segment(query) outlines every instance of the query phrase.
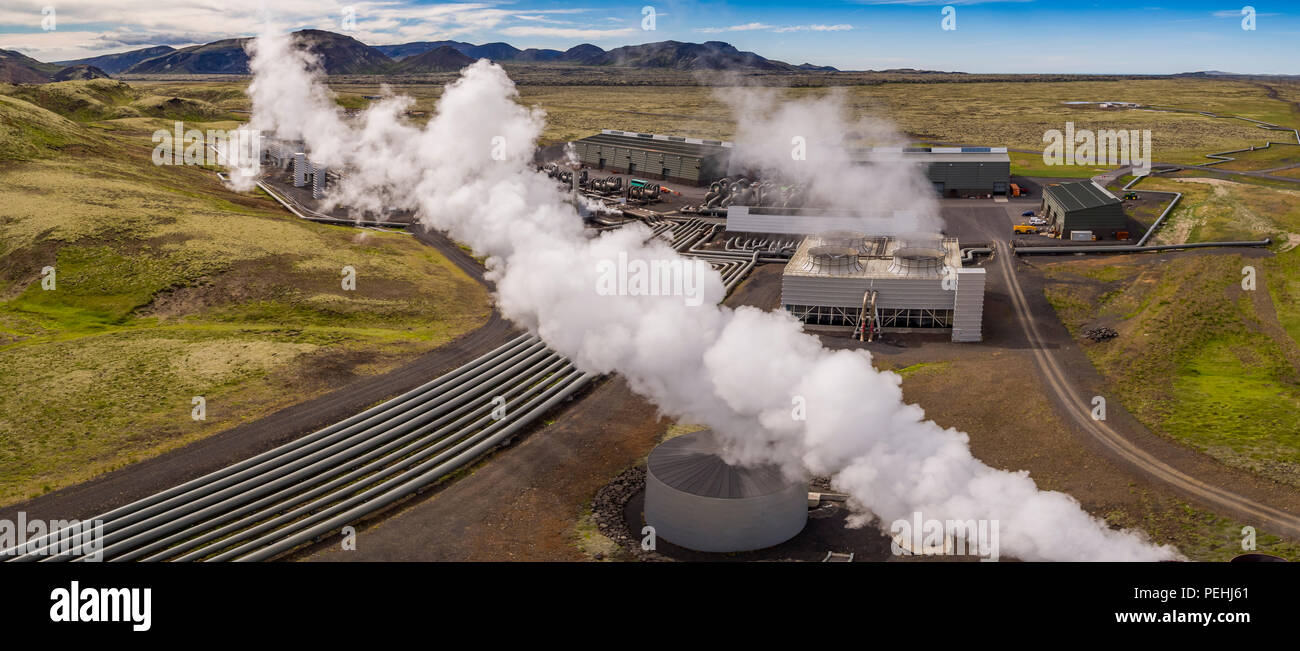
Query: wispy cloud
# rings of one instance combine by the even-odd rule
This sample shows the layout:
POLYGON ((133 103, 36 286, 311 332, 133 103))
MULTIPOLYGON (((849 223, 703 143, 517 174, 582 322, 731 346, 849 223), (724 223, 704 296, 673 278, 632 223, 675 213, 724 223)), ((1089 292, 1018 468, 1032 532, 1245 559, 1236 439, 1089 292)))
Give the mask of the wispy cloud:
MULTIPOLYGON (((1241 9, 1237 9, 1233 10, 1220 10, 1212 12, 1211 15, 1216 18, 1228 18, 1237 19, 1242 18, 1244 14, 1241 9)), ((1256 17, 1265 17, 1282 15, 1277 13, 1271 13, 1255 12, 1256 17)))
POLYGON ((508 27, 500 30, 501 33, 510 36, 533 37, 545 37, 590 40, 600 40, 628 36, 641 31, 636 28, 602 29, 534 26, 524 25, 508 27))
POLYGON ((773 29, 773 26, 757 22, 752 22, 744 24, 721 27, 711 27, 697 28, 695 31, 702 33, 716 33, 767 30, 773 29))
POLYGON ((831 25, 817 24, 777 26, 756 22, 743 24, 721 27, 714 27, 696 28, 696 32, 712 34, 731 32, 758 31, 769 31, 777 33, 814 31, 818 32, 845 31, 855 29, 851 24, 837 24, 831 25))
POLYGON ((832 25, 816 24, 799 25, 779 27, 771 30, 778 33, 806 31, 823 32, 846 31, 854 29, 854 26, 847 24, 836 24, 832 25))

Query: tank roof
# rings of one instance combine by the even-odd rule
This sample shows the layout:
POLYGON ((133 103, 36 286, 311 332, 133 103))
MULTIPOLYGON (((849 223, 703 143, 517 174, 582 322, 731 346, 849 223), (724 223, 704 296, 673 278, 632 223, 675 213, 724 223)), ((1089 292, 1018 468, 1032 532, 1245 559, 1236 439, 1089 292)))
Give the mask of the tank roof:
POLYGON ((699 496, 728 499, 755 497, 772 494, 788 489, 793 483, 786 478, 779 467, 772 465, 749 467, 728 464, 719 455, 720 445, 713 430, 703 430, 671 439, 655 448, 647 459, 647 471, 665 484, 677 490, 699 496))

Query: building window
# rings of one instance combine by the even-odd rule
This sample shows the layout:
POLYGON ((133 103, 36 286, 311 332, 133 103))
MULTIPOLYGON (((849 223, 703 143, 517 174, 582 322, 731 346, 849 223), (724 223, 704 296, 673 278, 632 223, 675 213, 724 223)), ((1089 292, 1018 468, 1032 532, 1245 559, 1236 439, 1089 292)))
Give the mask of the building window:
MULTIPOLYGON (((913 328, 917 329, 936 328, 952 328, 953 316, 953 309, 903 309, 878 307, 876 312, 878 328, 913 328)), ((804 323, 809 325, 859 327, 860 308, 851 308, 799 305, 783 305, 784 309, 804 323)))

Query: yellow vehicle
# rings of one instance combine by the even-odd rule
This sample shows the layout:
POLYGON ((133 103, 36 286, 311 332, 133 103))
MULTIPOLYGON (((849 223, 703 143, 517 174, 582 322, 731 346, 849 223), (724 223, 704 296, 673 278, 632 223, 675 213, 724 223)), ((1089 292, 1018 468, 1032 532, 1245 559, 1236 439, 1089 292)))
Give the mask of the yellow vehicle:
POLYGON ((1013 226, 1013 233, 1018 234, 1031 234, 1038 233, 1038 229, 1036 227, 1026 224, 1017 224, 1013 226))

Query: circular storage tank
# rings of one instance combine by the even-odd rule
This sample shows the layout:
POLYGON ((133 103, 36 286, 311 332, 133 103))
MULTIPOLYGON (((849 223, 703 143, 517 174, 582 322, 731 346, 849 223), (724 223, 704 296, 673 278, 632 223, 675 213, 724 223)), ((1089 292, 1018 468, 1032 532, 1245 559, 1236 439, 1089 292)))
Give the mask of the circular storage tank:
POLYGON ((735 552, 762 549, 785 542, 800 532, 807 522, 807 482, 789 481, 776 466, 744 467, 727 464, 717 453, 719 446, 711 429, 673 438, 654 449, 648 458, 644 514, 646 523, 655 528, 655 536, 682 547, 703 552, 735 552))

